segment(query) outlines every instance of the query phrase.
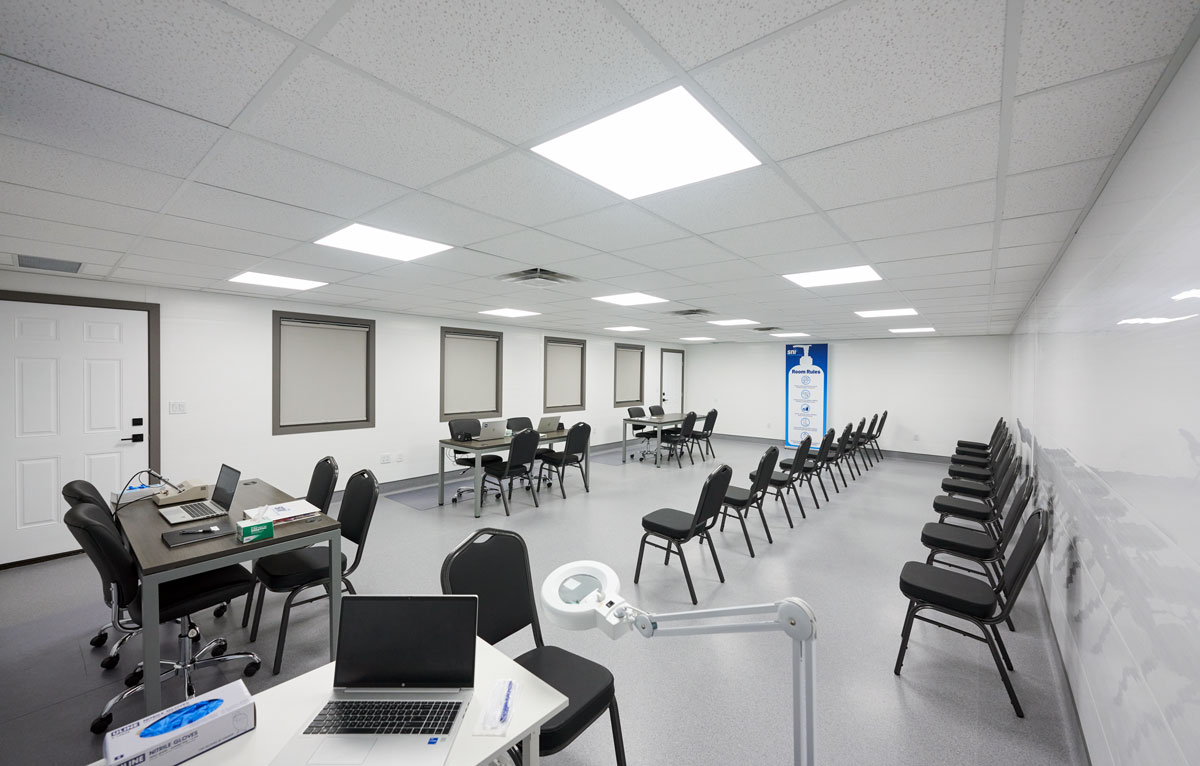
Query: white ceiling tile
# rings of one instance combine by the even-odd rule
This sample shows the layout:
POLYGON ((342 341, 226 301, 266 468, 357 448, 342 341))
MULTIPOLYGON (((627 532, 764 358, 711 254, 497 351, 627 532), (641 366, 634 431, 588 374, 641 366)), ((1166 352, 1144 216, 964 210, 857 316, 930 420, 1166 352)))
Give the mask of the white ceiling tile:
POLYGON ((279 236, 294 240, 314 240, 346 224, 344 219, 289 205, 205 184, 189 183, 174 199, 165 212, 181 217, 279 236))
POLYGON ((882 0, 857 5, 734 56, 696 74, 697 81, 776 159, 783 159, 999 100, 1005 5, 964 0, 882 0))
POLYGON ((131 246, 129 253, 186 262, 196 262, 222 266, 233 269, 245 270, 262 261, 261 256, 180 242, 176 242, 146 237, 138 240, 131 246))
POLYGON ((376 82, 315 55, 308 56, 291 73, 241 126, 244 132, 408 186, 422 186, 477 163, 504 150, 504 145, 451 119, 392 92, 376 82))
POLYGON ((10 236, 0 235, 0 251, 16 254, 28 255, 109 266, 116 264, 122 256, 122 252, 90 248, 81 246, 25 239, 10 236))
POLYGON ((772 168, 760 166, 640 198, 635 203, 695 233, 703 233, 743 226, 810 213, 812 209, 772 168))
POLYGON ((362 223, 451 245, 466 245, 514 232, 522 228, 519 224, 506 221, 454 204, 434 196, 415 192, 360 218, 362 223))
POLYGON ((200 289, 208 287, 214 284, 214 279, 164 271, 149 271, 125 268, 117 268, 109 276, 110 281, 132 282, 138 284, 156 284, 168 287, 200 289))
POLYGON ((274 258, 255 265, 254 270, 260 273, 267 273, 273 275, 333 283, 339 282, 359 276, 358 272, 316 265, 308 264, 278 258, 274 258))
POLYGON ((354 306, 361 303, 362 299, 322 293, 318 294, 315 288, 289 296, 287 300, 322 305, 344 307, 354 306))
POLYGON ((651 271, 650 267, 612 255, 605 253, 593 255, 557 264, 555 270, 571 276, 588 280, 630 275, 651 271))
POLYGON ((428 102, 515 143, 521 143, 623 100, 669 78, 671 72, 612 14, 599 3, 573 3, 551 12, 538 3, 473 3, 469 7, 439 2, 398 4, 390 0, 359 0, 319 44, 326 51, 428 102))
POLYGON ((327 295, 352 299, 356 301, 384 298, 393 294, 385 291, 340 284, 330 284, 325 286, 316 288, 307 292, 320 295, 327 295))
MULTIPOLYGON (((1018 294, 1031 295, 1034 290, 1042 283, 1040 278, 1026 280, 1002 281, 997 280, 994 290, 997 295, 1010 294, 1018 294)), ((1016 267, 1019 268, 1027 268, 1025 267, 1016 267)))
POLYGON ((767 276, 771 274, 764 269, 748 260, 735 260, 684 267, 673 269, 674 274, 697 283, 717 283, 731 280, 767 276))
POLYGON ((1111 159, 1106 157, 1007 176, 1003 216, 1007 219, 1043 213, 1079 209, 1085 205, 1096 187, 1104 171, 1111 159))
POLYGON ((986 285, 991 283, 991 271, 973 271, 959 273, 896 278, 888 280, 888 284, 899 290, 907 292, 911 290, 928 290, 934 288, 963 287, 973 285, 986 285))
POLYGON ((682 238, 689 232, 662 220, 631 203, 626 202, 618 205, 541 226, 544 231, 597 249, 607 251, 627 249, 682 238))
POLYGON ((982 250, 991 247, 995 225, 991 222, 923 232, 913 234, 861 241, 856 244, 873 261, 878 262, 982 250))
POLYGON ((106 203, 58 193, 4 183, 0 183, 0 212, 133 234, 140 232, 153 220, 155 214, 140 209, 106 203))
POLYGON ((705 235, 707 239, 743 257, 748 257, 807 249, 843 243, 844 238, 818 215, 808 215, 710 233, 705 235))
POLYGON ((8 214, 0 212, 0 232, 8 236, 104 250, 125 251, 135 238, 130 234, 108 231, 87 227, 8 214))
POLYGON ((904 295, 915 301, 922 300, 930 300, 963 297, 970 297, 987 296, 990 292, 990 284, 978 284, 980 285, 957 286, 930 288, 906 288, 904 295))
POLYGON ((1073 210, 1009 219, 1002 221, 999 244, 1000 248, 1047 243, 1060 243, 1067 238, 1075 221, 1079 214, 1079 210, 1073 210))
POLYGON ((217 265, 193 261, 183 261, 163 259, 132 254, 124 257, 120 263, 120 268, 161 273, 171 275, 178 275, 188 277, 198 277, 210 280, 220 279, 225 280, 237 274, 237 270, 217 265))
POLYGON ((300 207, 349 218, 355 217, 409 192, 406 187, 237 133, 229 133, 219 144, 196 176, 198 181, 300 207))
POLYGON ((658 269, 670 269, 682 266, 695 265, 734 259, 738 257, 700 237, 687 237, 631 249, 621 250, 614 253, 624 258, 658 269))
POLYGON ((448 251, 437 253, 422 259, 423 265, 479 276, 492 276, 519 271, 529 268, 528 264, 510 259, 463 248, 455 248, 448 251))
POLYGON ((1017 247, 999 248, 997 266, 1003 268, 1007 267, 1050 263, 1057 255, 1061 247, 1060 243, 1044 243, 1017 247))
POLYGON ((1166 62, 1156 61, 1126 70, 1019 97, 1014 102, 1011 146, 1008 171, 1014 173, 1086 159, 1113 155, 1164 69, 1166 62))
POLYGON ((886 262, 875 266, 878 273, 886 279, 986 270, 991 268, 991 250, 886 262))
POLYGON ((260 233, 163 214, 145 233, 148 237, 199 245, 207 247, 265 256, 275 255, 294 245, 296 241, 260 233))
POLYGON ((693 283, 669 288, 659 288, 654 295, 676 302, 689 302, 718 295, 719 291, 712 286, 693 283))
POLYGON ((337 0, 306 0, 300 3, 293 0, 223 0, 228 4, 295 37, 303 39, 337 0))
POLYGON ((1045 274, 1048 269, 1048 264, 1034 264, 1032 265, 1017 266, 997 269, 996 276, 996 284, 1025 282, 1040 280, 1045 274))
POLYGON ((865 263, 862 257, 852 245, 845 244, 820 248, 755 257, 750 260, 764 269, 779 275, 802 272, 856 266, 865 263))
POLYGON ((422 285, 448 284, 462 281, 464 277, 461 273, 424 265, 414 261, 398 263, 384 268, 368 277, 356 278, 362 280, 358 285, 369 287, 373 285, 363 283, 375 278, 390 280, 392 289, 403 291, 419 290, 422 285), (401 280, 398 284, 392 280, 401 280))
MULTIPOLYGON (((626 289, 630 291, 649 292, 656 295, 657 290, 684 286, 690 284, 688 280, 667 271, 650 271, 627 276, 608 277, 606 282, 626 289)), ((658 306, 665 306, 669 304, 652 304, 646 307, 652 309, 658 306)))
POLYGON ((222 133, 220 127, 177 112, 5 57, 0 57, 0 102, 5 106, 0 112, 0 133, 171 175, 184 176, 193 169, 222 133))
POLYGON ((15 58, 222 125, 229 125, 293 50, 294 45, 255 24, 201 0, 176 0, 170 3, 147 3, 136 0, 111 0, 101 3, 84 0, 57 0, 51 4, 37 0, 6 0, 0 11, 0 48, 15 58))
POLYGON ((0 135, 0 180, 37 188, 149 210, 158 210, 182 182, 177 178, 89 156, 0 135))
POLYGON ((1200 9, 1197 0, 1155 0, 1151 2, 1095 2, 1091 0, 1026 0, 1023 7, 1020 52, 1017 76, 1017 93, 1024 93, 1170 54, 1180 42, 1187 27, 1200 9))
POLYGON ((839 0, 755 0, 752 13, 744 12, 747 7, 729 3, 725 0, 620 0, 621 4, 638 23, 685 69, 690 69, 836 4, 839 0))
POLYGON ((811 288, 810 292, 832 302, 851 303, 854 296, 869 295, 877 295, 890 304, 899 299, 895 293, 897 286, 892 282, 880 281, 857 283, 811 288), (894 296, 889 298, 883 294, 894 296))
POLYGON ((596 253, 594 249, 550 235, 534 229, 523 229, 516 232, 473 244, 472 249, 538 265, 552 264, 556 262, 596 253))
POLYGON ((854 240, 864 240, 967 225, 992 220, 995 214, 995 182, 985 181, 968 185, 875 202, 831 211, 829 216, 854 240))
POLYGON ((784 161, 780 165, 820 206, 829 209, 938 189, 991 178, 996 175, 999 132, 999 106, 992 106, 874 136, 784 161))

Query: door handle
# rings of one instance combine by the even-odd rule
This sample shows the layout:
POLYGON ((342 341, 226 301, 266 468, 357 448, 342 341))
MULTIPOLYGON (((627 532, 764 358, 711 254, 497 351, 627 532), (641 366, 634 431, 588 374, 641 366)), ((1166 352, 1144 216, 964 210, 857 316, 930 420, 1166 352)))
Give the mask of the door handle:
POLYGON ((144 439, 144 435, 139 433, 140 434, 134 434, 130 437, 126 438, 122 438, 121 441, 129 441, 135 443, 141 443, 144 439))

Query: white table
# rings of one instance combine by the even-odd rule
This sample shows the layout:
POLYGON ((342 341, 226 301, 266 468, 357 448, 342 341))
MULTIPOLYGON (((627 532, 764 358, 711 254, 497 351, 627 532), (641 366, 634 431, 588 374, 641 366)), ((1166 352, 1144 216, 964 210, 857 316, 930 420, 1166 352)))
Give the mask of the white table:
MULTIPOLYGON (((477 639, 475 681, 476 697, 469 706, 446 762, 447 766, 478 766, 522 740, 526 766, 537 766, 539 759, 538 741, 541 725, 568 705, 566 697, 481 639, 477 639), (487 695, 496 679, 514 679, 519 686, 510 726, 506 736, 476 736, 474 732, 485 707, 487 695)), ((189 766, 226 766, 230 764, 268 764, 292 736, 304 728, 329 697, 332 687, 334 663, 330 663, 255 695, 257 725, 254 730, 188 761, 189 766)), ((105 766, 102 758, 91 766, 105 766)))

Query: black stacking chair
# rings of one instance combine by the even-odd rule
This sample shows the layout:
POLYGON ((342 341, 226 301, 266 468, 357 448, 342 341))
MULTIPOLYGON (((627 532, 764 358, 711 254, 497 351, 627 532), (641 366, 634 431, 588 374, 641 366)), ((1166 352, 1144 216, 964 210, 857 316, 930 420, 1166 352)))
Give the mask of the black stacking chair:
POLYGON ((874 461, 872 458, 869 446, 872 434, 877 425, 879 416, 877 412, 872 418, 869 425, 865 431, 860 431, 856 436, 856 452, 861 450, 865 461, 873 465, 874 461))
POLYGON ((484 491, 488 491, 486 486, 489 481, 495 483, 497 488, 497 498, 503 501, 506 517, 510 512, 509 507, 514 479, 521 479, 529 489, 532 495, 535 507, 539 507, 537 489, 533 481, 534 476, 533 467, 538 451, 539 434, 530 428, 516 434, 512 437, 508 459, 493 463, 484 466, 484 491), (503 479, 508 479, 508 494, 504 494, 503 479))
POLYGON ((874 449, 879 460, 883 460, 883 457, 878 440, 882 433, 888 415, 888 411, 884 410, 877 425, 872 431, 869 437, 868 442, 874 449))
MULTIPOLYGON (((751 473, 752 483, 750 488, 730 486, 726 491, 721 510, 721 520, 720 529, 724 532, 725 522, 731 511, 741 525, 751 558, 755 556, 745 520, 749 513, 750 508, 757 507, 769 545, 774 543, 766 521, 763 504, 778 458, 778 448, 772 445, 764 453, 756 470, 751 473)), ((789 526, 791 524, 790 512, 788 513, 789 526)))
POLYGON ((317 462, 314 468, 306 496, 307 502, 319 508, 321 512, 327 514, 334 494, 339 473, 338 464, 332 456, 326 456, 317 462))
MULTIPOLYGON (((864 416, 860 421, 856 430, 852 431, 847 442, 847 450, 849 458, 853 468, 857 469, 857 473, 860 477, 866 468, 866 456, 864 452, 864 462, 861 467, 858 462, 858 456, 865 433, 866 420, 864 416)), ((852 476, 856 479, 855 472, 852 470, 852 476)))
MULTIPOLYGON (((513 435, 527 429, 533 430, 534 426, 531 418, 525 417, 514 417, 506 419, 506 427, 513 435)), ((543 453, 553 452, 553 448, 549 447, 543 448, 539 447, 536 454, 536 459, 540 460, 543 453)))
MULTIPOLYGON (((804 474, 804 466, 810 461, 807 457, 811 443, 811 436, 806 435, 798 447, 794 456, 784 470, 772 472, 769 482, 769 489, 773 489, 775 496, 783 505, 790 528, 794 528, 786 500, 786 491, 791 490, 799 507, 803 519, 806 517, 796 486, 798 482, 802 481, 804 474)), ((749 477, 752 483, 756 481, 757 472, 751 472, 749 477)), ((784 461, 780 461, 781 466, 784 461)))
POLYGON ((663 565, 668 565, 673 549, 679 556, 693 605, 698 603, 681 544, 699 536, 701 543, 707 541, 720 581, 724 583, 724 578, 711 536, 710 531, 721 512, 722 504, 729 486, 732 470, 728 465, 719 465, 705 480, 695 512, 691 514, 669 508, 661 508, 643 517, 642 525, 644 530, 640 545, 634 580, 636 585, 639 581, 644 549, 647 545, 666 551, 663 565), (651 536, 663 540, 663 545, 647 541, 651 536))
POLYGON ((973 481, 988 482, 992 481, 994 475, 1000 468, 999 464, 1009 448, 1013 443, 1010 435, 1005 441, 1000 450, 995 452, 982 464, 965 464, 952 462, 948 469, 948 475, 952 478, 965 479, 973 481))
MULTIPOLYGON (((189 698, 195 695, 192 674, 198 668, 223 662, 250 660, 243 671, 246 676, 253 676, 262 665, 256 654, 247 652, 227 653, 227 641, 223 638, 212 639, 196 651, 195 646, 201 639, 200 631, 190 619, 190 614, 197 610, 210 608, 250 593, 254 583, 254 577, 241 566, 232 565, 174 580, 160 592, 160 622, 180 621, 178 662, 160 662, 159 678, 183 675, 185 692, 189 698)), ((73 505, 66 513, 63 520, 99 573, 104 587, 108 592, 114 626, 126 632, 135 632, 143 628, 141 593, 137 562, 125 545, 110 511, 91 502, 73 505)), ((91 724, 91 732, 102 734, 112 722, 112 710, 118 703, 144 690, 144 670, 140 665, 126 680, 128 688, 108 701, 101 713, 91 724)))
POLYGON ((948 518, 977 524, 987 533, 995 539, 999 539, 1001 531, 1002 510, 1014 485, 1021 468, 1021 458, 1016 458, 1006 467, 1005 472, 991 494, 984 498, 976 499, 957 496, 937 496, 933 502, 933 508, 939 515, 939 520, 944 521, 948 518))
MULTIPOLYGON (((463 436, 470 437, 478 436, 481 432, 481 422, 477 419, 453 419, 448 422, 451 438, 456 439, 463 436)), ((475 467, 475 456, 470 453, 454 450, 453 452, 455 464, 464 468, 460 475, 464 474, 475 467)), ((483 454, 481 458, 481 466, 500 462, 503 458, 496 454, 483 454)), ((456 503, 461 499, 462 495, 474 491, 472 486, 457 488, 451 502, 456 503)))
POLYGON ((1006 670, 1014 669, 996 625, 1007 619, 1046 540, 1051 519, 1051 511, 1039 511, 1031 516, 1024 527, 998 585, 994 587, 976 577, 921 562, 910 561, 904 565, 900 577, 900 590, 910 600, 902 632, 902 640, 894 670, 895 675, 900 674, 914 620, 921 620, 987 644, 1017 716, 1023 718, 1024 714, 1006 670), (973 624, 982 637, 923 615, 928 609, 973 624))
MULTIPOLYGON (((992 480, 979 481, 957 478, 945 478, 941 485, 942 491, 952 495, 963 495, 980 499, 988 497, 994 492, 994 488, 997 482, 992 480)), ((1013 460, 1015 449, 1013 444, 1009 443, 1006 448, 1001 454, 998 462, 999 470, 995 475, 1002 476, 1009 463, 1013 460)))
POLYGON ((557 474, 562 496, 565 500, 565 470, 567 466, 573 465, 579 468, 586 492, 590 492, 588 476, 584 469, 584 460, 590 439, 591 427, 588 423, 580 422, 572 426, 568 431, 563 451, 545 450, 538 453, 538 459, 541 461, 538 474, 538 482, 539 489, 544 477, 548 485, 551 478, 546 473, 557 474))
MULTIPOLYGON (((814 451, 810 448, 804 460, 801 480, 807 483, 815 505, 818 509, 820 506, 811 483, 815 475, 821 487, 824 497, 828 501, 828 495, 821 476, 822 469, 826 467, 828 456, 833 444, 836 435, 834 429, 830 428, 825 434, 818 450, 814 451)), ((794 459, 788 458, 780 461, 780 467, 784 470, 789 470, 794 459)), ((799 452, 795 459, 800 459, 799 452)), ((834 483, 836 490, 836 479, 834 483)))
POLYGON ((541 632, 526 545, 518 533, 486 527, 475 532, 445 558, 441 571, 442 591, 448 594, 477 595, 479 600, 478 635, 490 644, 496 644, 529 626, 532 630, 535 648, 515 658, 516 662, 568 698, 568 706, 541 726, 539 755, 548 756, 563 750, 607 710, 610 717, 618 766, 626 766, 623 739, 612 673, 601 665, 557 647, 545 645, 541 632))
POLYGON ((999 418, 987 443, 964 440, 958 440, 956 447, 957 454, 982 456, 986 457, 1003 439, 1007 429, 1004 419, 999 418))
POLYGON ((847 481, 841 466, 847 456, 853 424, 848 422, 841 435, 831 446, 824 461, 824 466, 830 476, 835 490, 839 493, 836 476, 834 477, 832 469, 836 467, 842 479, 843 487, 849 488, 847 481))
MULTIPOLYGON (((256 641, 266 591, 288 594, 284 602, 280 623, 272 674, 280 672, 290 614, 292 607, 327 598, 331 579, 329 568, 329 550, 324 546, 313 546, 271 555, 258 559, 254 565, 254 577, 260 583, 250 638, 251 642, 256 641), (319 586, 324 588, 323 592, 302 601, 294 600, 304 590, 319 586)), ((346 485, 338 513, 341 537, 356 544, 354 561, 347 567, 348 558, 345 553, 341 553, 342 585, 351 594, 356 592, 349 577, 358 567, 361 561, 379 493, 379 482, 369 469, 363 469, 351 476, 346 485)), ((244 614, 243 628, 247 622, 244 614)))
POLYGON ((696 419, 696 412, 688 412, 679 430, 668 430, 662 433, 659 449, 665 446, 669 450, 666 458, 668 462, 673 455, 676 459, 678 466, 682 469, 681 455, 684 450, 688 451, 690 463, 694 465, 694 460, 692 456, 693 442, 692 437, 696 419))
POLYGON ((695 446, 699 447, 703 459, 705 459, 705 450, 715 458, 715 452, 712 447, 710 439, 714 429, 718 414, 717 409, 710 409, 706 415, 701 428, 698 432, 694 432, 692 436, 692 440, 695 446))

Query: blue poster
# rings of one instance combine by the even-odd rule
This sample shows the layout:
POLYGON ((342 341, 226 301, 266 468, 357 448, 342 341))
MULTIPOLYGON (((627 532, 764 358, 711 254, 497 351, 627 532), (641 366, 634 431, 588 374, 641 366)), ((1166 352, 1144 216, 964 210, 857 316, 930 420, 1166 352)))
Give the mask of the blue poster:
POLYGON ((796 448, 806 435, 811 436, 813 449, 819 445, 826 431, 828 367, 828 344, 786 344, 787 385, 786 389, 785 444, 796 448))

